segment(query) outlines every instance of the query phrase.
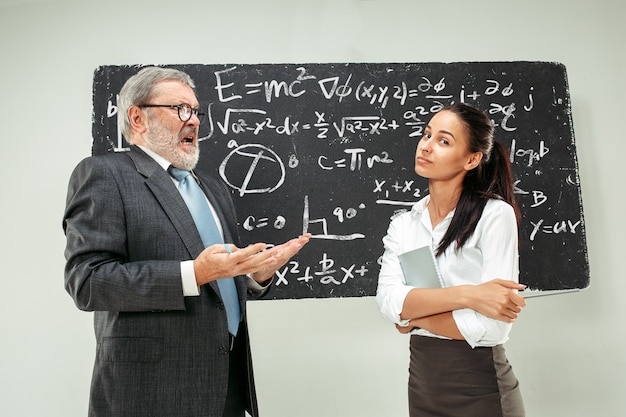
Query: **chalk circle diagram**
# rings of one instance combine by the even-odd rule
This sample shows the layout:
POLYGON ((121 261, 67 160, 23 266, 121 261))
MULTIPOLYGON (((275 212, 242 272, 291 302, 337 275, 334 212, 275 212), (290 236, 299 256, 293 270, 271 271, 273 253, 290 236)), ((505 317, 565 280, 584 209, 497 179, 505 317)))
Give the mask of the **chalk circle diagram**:
POLYGON ((234 148, 226 157, 219 166, 219 173, 221 177, 229 186, 238 191, 240 196, 248 194, 254 194, 271 193, 280 187, 283 183, 285 179, 285 167, 281 159, 274 151, 260 144, 249 144, 240 146, 233 143, 234 148))

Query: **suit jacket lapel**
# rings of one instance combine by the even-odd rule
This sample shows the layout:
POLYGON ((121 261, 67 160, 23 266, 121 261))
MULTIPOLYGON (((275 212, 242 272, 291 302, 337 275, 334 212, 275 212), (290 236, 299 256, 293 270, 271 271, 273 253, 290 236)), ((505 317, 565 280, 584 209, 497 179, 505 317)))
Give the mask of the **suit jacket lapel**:
MULTIPOLYGON (((193 260, 205 249, 194 221, 185 203, 170 176, 157 162, 138 147, 132 146, 128 155, 134 162, 138 172, 146 178, 146 184, 151 190, 172 222, 189 253, 193 260)), ((207 193, 210 200, 218 212, 223 225, 224 223, 224 217, 219 207, 219 203, 212 195, 212 193, 207 193)), ((215 293, 220 294, 216 281, 208 283, 215 293)))
POLYGON ((146 154, 139 148, 133 146, 133 150, 128 154, 135 163, 138 172, 146 178, 146 184, 151 190, 172 222, 192 257, 193 258, 197 257, 204 248, 200 237, 192 217, 188 210, 184 201, 180 195, 168 173, 159 166, 159 164, 146 154))

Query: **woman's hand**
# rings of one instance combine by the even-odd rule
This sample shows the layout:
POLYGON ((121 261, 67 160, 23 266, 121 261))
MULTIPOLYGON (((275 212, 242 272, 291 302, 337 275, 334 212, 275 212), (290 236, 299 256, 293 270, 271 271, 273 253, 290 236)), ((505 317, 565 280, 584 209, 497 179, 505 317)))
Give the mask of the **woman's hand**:
POLYGON ((517 319, 518 315, 526 304, 525 299, 513 290, 524 290, 526 286, 509 280, 495 279, 476 286, 468 286, 469 296, 468 307, 490 318, 509 323, 511 323, 517 319))

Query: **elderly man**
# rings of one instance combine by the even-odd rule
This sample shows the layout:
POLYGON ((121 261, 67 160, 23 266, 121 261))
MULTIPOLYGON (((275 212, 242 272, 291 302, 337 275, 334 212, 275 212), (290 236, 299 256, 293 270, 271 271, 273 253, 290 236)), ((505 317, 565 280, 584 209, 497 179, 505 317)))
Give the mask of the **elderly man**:
POLYGON ((229 192, 221 182, 194 169, 199 158, 198 129, 204 115, 199 111, 194 83, 188 75, 175 69, 148 67, 130 78, 121 90, 118 102, 118 125, 131 147, 131 151, 86 158, 77 167, 70 178, 63 226, 67 238, 65 286, 80 310, 93 311, 97 348, 90 395, 89 416, 128 417, 243 417, 246 410, 253 416, 258 416, 246 317, 246 296, 262 296, 270 285, 273 274, 306 244, 310 236, 302 236, 271 248, 262 242, 239 249, 235 211, 229 192))

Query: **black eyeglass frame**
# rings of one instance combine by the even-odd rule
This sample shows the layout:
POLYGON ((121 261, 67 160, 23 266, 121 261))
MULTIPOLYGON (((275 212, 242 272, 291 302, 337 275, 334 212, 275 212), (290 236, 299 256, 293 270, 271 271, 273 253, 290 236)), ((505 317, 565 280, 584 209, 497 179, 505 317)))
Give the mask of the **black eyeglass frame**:
POLYGON ((177 105, 159 104, 141 104, 136 106, 140 108, 166 108, 177 109, 177 113, 179 118, 182 122, 188 122, 194 114, 196 115, 199 120, 200 124, 202 124, 206 117, 206 113, 201 112, 199 107, 194 109, 190 104, 186 103, 182 103, 177 105), (189 113, 189 117, 185 119, 182 117, 181 112, 185 107, 189 113))

